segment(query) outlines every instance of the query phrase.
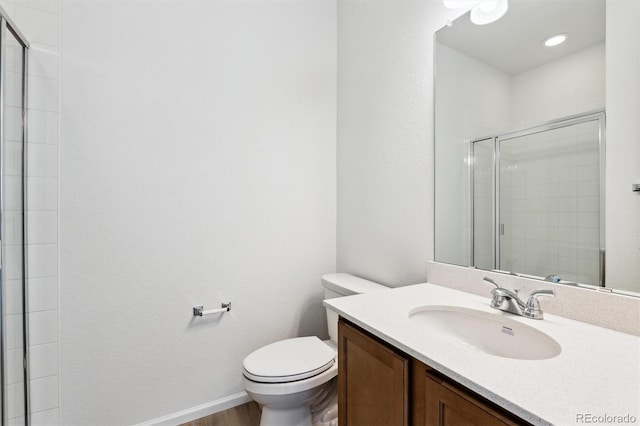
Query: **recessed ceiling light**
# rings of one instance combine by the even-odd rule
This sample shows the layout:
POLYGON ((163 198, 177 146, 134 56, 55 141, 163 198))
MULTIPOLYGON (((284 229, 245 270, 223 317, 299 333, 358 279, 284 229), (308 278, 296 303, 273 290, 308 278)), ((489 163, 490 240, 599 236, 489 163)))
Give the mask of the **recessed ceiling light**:
POLYGON ((550 37, 544 40, 543 44, 548 47, 552 47, 561 44, 567 40, 568 36, 569 35, 565 33, 563 34, 558 34, 550 37))

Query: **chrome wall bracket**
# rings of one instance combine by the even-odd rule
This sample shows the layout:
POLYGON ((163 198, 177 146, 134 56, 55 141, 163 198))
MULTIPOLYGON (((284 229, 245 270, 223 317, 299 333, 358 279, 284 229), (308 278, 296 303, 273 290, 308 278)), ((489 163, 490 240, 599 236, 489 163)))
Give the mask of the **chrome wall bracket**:
POLYGON ((202 317, 202 316, 227 312, 231 310, 231 302, 225 303, 224 302, 221 304, 221 308, 209 310, 205 311, 203 305, 200 305, 193 307, 193 315, 198 317, 202 317))

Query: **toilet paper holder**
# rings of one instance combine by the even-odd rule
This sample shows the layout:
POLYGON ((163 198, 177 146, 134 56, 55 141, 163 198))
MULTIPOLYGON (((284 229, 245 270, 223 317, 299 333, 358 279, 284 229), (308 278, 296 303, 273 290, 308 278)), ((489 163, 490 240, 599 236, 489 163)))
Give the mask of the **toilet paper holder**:
POLYGON ((193 315, 198 317, 202 317, 202 316, 227 312, 231 310, 231 302, 225 303, 224 302, 221 304, 221 308, 208 310, 204 310, 203 305, 193 307, 193 315))

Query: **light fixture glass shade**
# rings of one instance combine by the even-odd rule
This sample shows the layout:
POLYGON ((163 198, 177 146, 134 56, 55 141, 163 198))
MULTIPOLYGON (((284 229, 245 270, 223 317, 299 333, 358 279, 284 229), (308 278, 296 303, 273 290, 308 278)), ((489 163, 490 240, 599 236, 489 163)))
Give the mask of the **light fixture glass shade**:
POLYGON ((470 9, 475 6, 479 4, 482 0, 443 0, 444 6, 450 9, 470 9))
POLYGON ((477 25, 485 25, 496 21, 502 17, 508 10, 508 0, 483 0, 480 4, 474 7, 471 11, 470 20, 477 25))

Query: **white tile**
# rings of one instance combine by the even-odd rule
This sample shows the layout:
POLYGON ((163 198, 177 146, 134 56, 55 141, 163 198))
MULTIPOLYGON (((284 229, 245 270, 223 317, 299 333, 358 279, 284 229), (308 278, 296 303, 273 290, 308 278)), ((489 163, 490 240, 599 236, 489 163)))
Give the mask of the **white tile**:
POLYGON ((15 10, 15 21, 25 36, 31 43, 35 44, 39 43, 51 46, 59 46, 59 24, 57 15, 21 6, 16 3, 15 10))
POLYGON ((18 279, 19 280, 5 280, 5 296, 4 313, 7 315, 20 314, 23 310, 23 287, 22 285, 23 281, 18 279))
POLYGON ((576 171, 576 178, 579 182, 590 181, 595 181, 599 180, 599 168, 598 164, 588 164, 586 165, 581 165, 577 166, 576 171))
POLYGON ((5 316, 6 324, 5 323, 7 336, 6 334, 7 349, 9 350, 24 347, 23 340, 23 321, 22 314, 17 314, 15 315, 9 315, 5 316))
POLYGON ((28 268, 28 279, 46 277, 56 277, 58 272, 57 245, 55 244, 35 244, 27 246, 27 253, 29 261, 27 266, 28 268))
POLYGON ((22 78, 21 74, 13 72, 5 72, 5 76, 6 80, 4 88, 5 88, 5 105, 7 106, 21 108, 23 104, 22 89, 22 78))
POLYGON ((598 263, 591 260, 583 259, 576 259, 576 271, 578 271, 582 274, 597 275, 599 268, 598 263))
POLYGON ((563 166, 559 169, 558 174, 558 181, 561 182, 573 182, 576 180, 576 176, 577 172, 575 167, 567 167, 563 166))
POLYGON ((599 258, 599 248, 595 246, 591 247, 582 246, 576 248, 576 258, 586 260, 593 262, 597 262, 599 258))
POLYGON ((21 176, 22 174, 23 159, 22 156, 22 143, 16 142, 6 141, 5 144, 3 165, 4 167, 4 176, 21 176))
POLYGON ((33 379, 46 377, 58 374, 58 344, 56 343, 42 345, 30 346, 29 350, 30 356, 29 360, 30 376, 33 379))
POLYGON ((7 280, 21 280, 23 277, 23 267, 22 263, 23 257, 23 250, 22 245, 13 245, 9 246, 5 246, 4 250, 5 258, 5 263, 3 273, 7 280))
POLYGON ((58 151, 56 145, 36 144, 27 144, 28 160, 28 168, 27 172, 28 176, 41 177, 52 177, 54 178, 58 176, 58 151))
POLYGON ((7 141, 22 142, 23 133, 22 130, 22 109, 17 107, 12 107, 6 106, 4 110, 5 114, 5 140, 7 141))
POLYGON ((19 176, 5 176, 4 179, 5 180, 3 188, 4 192, 4 205, 5 211, 22 211, 22 178, 19 176))
POLYGON ((566 213, 571 212, 575 212, 577 209, 577 201, 576 197, 560 197, 558 203, 558 211, 566 213))
POLYGON ((52 112, 36 110, 28 110, 28 134, 27 138, 29 143, 40 143, 57 145, 58 141, 58 115, 56 112, 52 112))
POLYGON ((31 419, 31 426, 59 426, 59 410, 56 408, 54 409, 42 411, 35 413, 32 412, 31 419))
POLYGON ((58 108, 58 79, 53 79, 34 76, 30 76, 29 79, 28 104, 27 103, 29 109, 43 110, 53 112, 57 112, 58 108))
POLYGON ((33 312, 49 310, 54 310, 58 308, 58 281, 57 277, 49 277, 45 278, 33 278, 28 280, 28 292, 29 296, 28 301, 28 308, 29 312, 33 312))
POLYGON ((576 183, 570 182, 563 182, 558 184, 558 196, 561 197, 575 197, 577 192, 576 187, 576 183))
POLYGON ((586 244, 594 246, 594 245, 598 244, 599 240, 599 229, 595 228, 578 228, 577 230, 576 239, 577 243, 586 244))
POLYGON ((57 243, 57 211, 28 211, 27 216, 28 229, 27 238, 28 244, 53 244, 57 243))
POLYGON ((29 345, 32 346, 58 342, 58 333, 57 310, 50 311, 36 312, 29 314, 29 345))
POLYGON ((9 38, 8 37, 4 46, 6 50, 5 51, 6 58, 5 65, 5 70, 22 74, 22 70, 23 66, 22 56, 24 52, 24 48, 20 45, 15 37, 11 34, 9 38))
POLYGON ((578 184, 576 193, 578 197, 599 197, 599 187, 600 183, 597 179, 592 181, 585 181, 578 184))
POLYGON ((595 212, 577 212, 577 226, 585 228, 597 228, 599 225, 599 214, 595 212))
POLYGON ((12 384, 19 383, 24 381, 23 356, 24 352, 23 348, 19 348, 6 351, 6 360, 5 369, 7 384, 12 384))
POLYGON ((22 211, 5 211, 4 216, 5 221, 4 224, 4 241, 3 241, 5 245, 22 245, 22 211))
POLYGON ((17 383, 7 386, 7 418, 12 419, 22 417, 25 415, 24 398, 24 383, 17 383))
POLYGON ((58 181, 54 178, 28 177, 27 180, 28 189, 27 194, 27 210, 57 210, 58 196, 58 181))
POLYGON ((577 211, 584 212, 599 212, 599 197, 577 197, 577 211))
POLYGON ((43 378, 31 380, 30 385, 30 400, 31 404, 30 408, 31 412, 35 412, 52 409, 58 407, 58 375, 43 378))
POLYGON ((576 213, 574 212, 564 213, 564 212, 558 214, 558 223, 560 227, 573 227, 577 226, 577 222, 576 213))
POLYGON ((39 46, 35 45, 29 52, 28 75, 56 79, 59 77, 59 55, 58 48, 46 46, 39 46))
POLYGON ((59 14, 59 0, 15 0, 15 5, 30 8, 54 14, 59 14))
POLYGON ((558 229, 558 241, 568 243, 575 243, 576 241, 577 236, 577 232, 575 227, 568 228, 564 227, 562 227, 558 229))
POLYGON ((563 257, 558 257, 558 267, 560 271, 573 272, 575 272, 576 268, 576 260, 575 258, 563 257))
POLYGON ((10 426, 23 426, 26 424, 25 420, 25 416, 22 416, 10 419, 9 418, 7 425, 10 426))

